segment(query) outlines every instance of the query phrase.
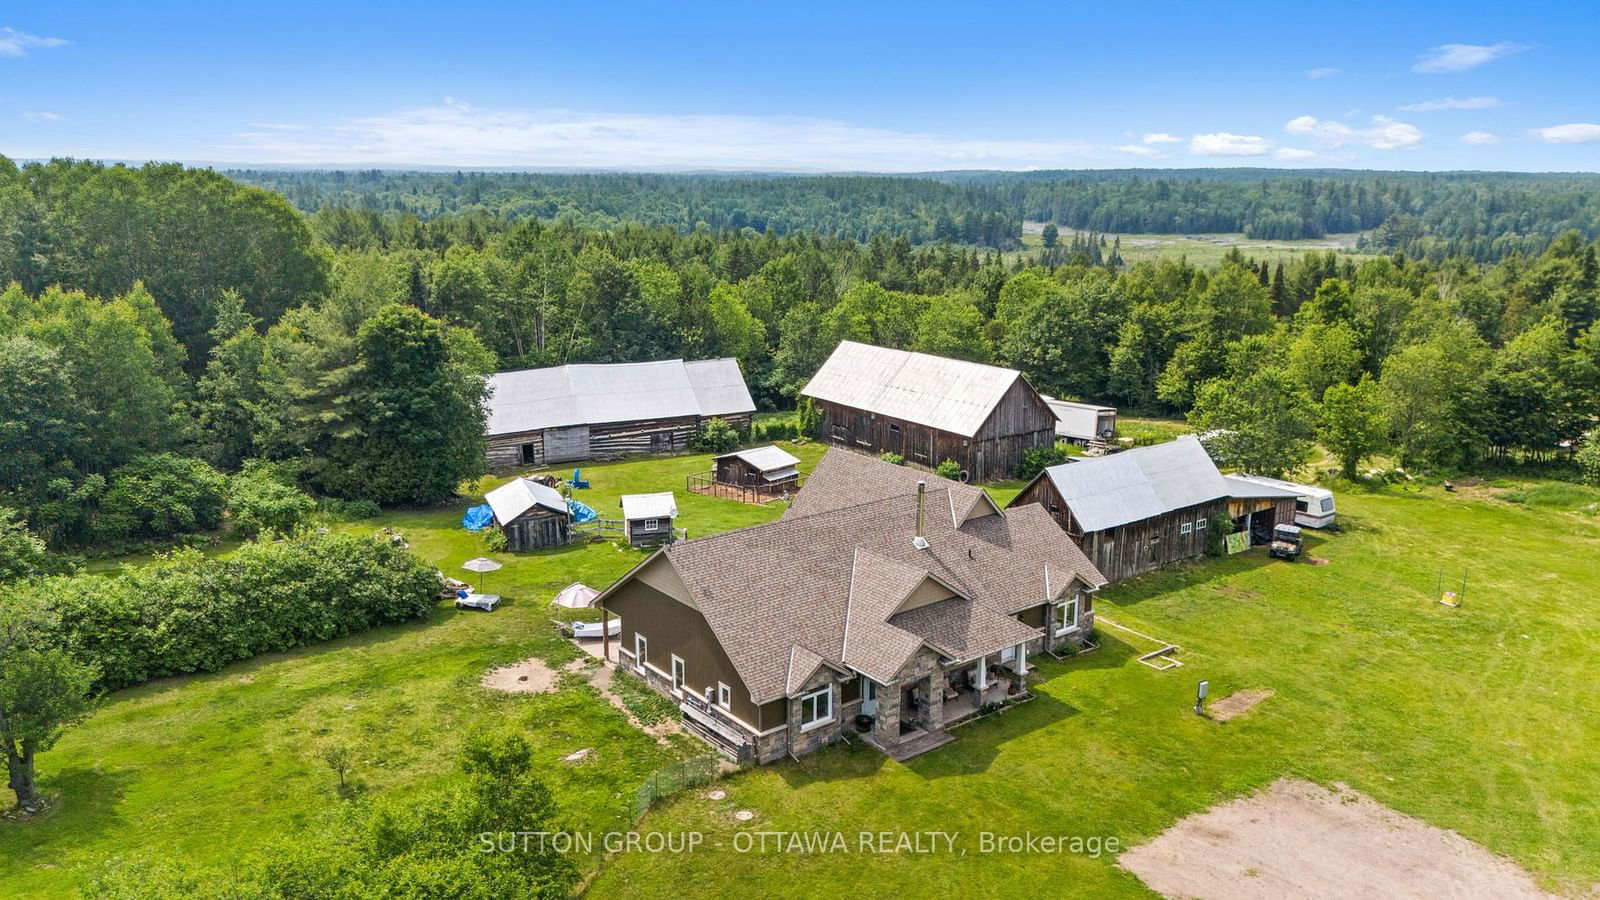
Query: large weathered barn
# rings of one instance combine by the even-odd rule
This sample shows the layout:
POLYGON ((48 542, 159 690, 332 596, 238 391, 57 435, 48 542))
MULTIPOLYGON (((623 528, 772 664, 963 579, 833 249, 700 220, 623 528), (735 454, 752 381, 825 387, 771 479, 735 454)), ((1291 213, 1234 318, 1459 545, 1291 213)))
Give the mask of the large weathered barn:
POLYGON ((1056 415, 1019 372, 1011 369, 843 341, 801 392, 815 401, 821 412, 824 437, 836 445, 875 454, 893 451, 915 465, 933 467, 948 459, 958 462, 969 480, 982 481, 1009 477, 1027 450, 1055 442, 1056 415))
POLYGON ((576 460, 613 458, 635 453, 666 453, 686 449, 691 437, 707 419, 718 416, 738 428, 747 428, 755 406, 735 358, 696 361, 673 360, 616 364, 581 364, 497 373, 489 378, 487 457, 491 467, 536 466, 576 460))
POLYGON ((1113 582, 1206 552, 1208 531, 1215 516, 1229 513, 1230 488, 1198 440, 1188 435, 1174 441, 1106 456, 1046 468, 1017 495, 1011 505, 1042 504, 1108 579, 1113 582))

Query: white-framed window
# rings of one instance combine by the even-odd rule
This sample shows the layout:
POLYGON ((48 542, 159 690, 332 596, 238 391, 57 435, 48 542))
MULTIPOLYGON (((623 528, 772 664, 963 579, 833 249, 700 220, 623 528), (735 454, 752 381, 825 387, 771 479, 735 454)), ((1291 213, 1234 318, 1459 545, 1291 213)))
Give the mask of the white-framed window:
POLYGON ((634 652, 635 650, 636 667, 638 671, 643 672, 645 666, 648 661, 648 642, 646 636, 640 633, 635 633, 634 652))
POLYGON ((1062 599, 1055 604, 1055 611, 1056 621, 1055 634, 1059 636, 1077 629, 1078 625, 1079 595, 1075 592, 1071 597, 1062 599))
POLYGON ((1193 523, 1187 522, 1180 523, 1180 535, 1187 535, 1192 534, 1194 528, 1193 523))
POLYGON ((681 696, 683 692, 685 683, 685 661, 676 655, 672 655, 670 659, 672 690, 677 694, 681 696))
POLYGON ((830 685, 800 698, 800 726, 802 731, 826 724, 832 721, 832 686, 830 685))
POLYGON ((645 531, 653 531, 657 530, 659 524, 658 519, 652 518, 643 520, 642 529, 645 531))
POLYGON ((1206 518, 1202 517, 1195 520, 1194 527, 1198 530, 1205 530, 1208 526, 1208 522, 1206 518))
POLYGON ((731 709, 731 688, 726 683, 718 682, 717 689, 717 705, 724 709, 731 709))

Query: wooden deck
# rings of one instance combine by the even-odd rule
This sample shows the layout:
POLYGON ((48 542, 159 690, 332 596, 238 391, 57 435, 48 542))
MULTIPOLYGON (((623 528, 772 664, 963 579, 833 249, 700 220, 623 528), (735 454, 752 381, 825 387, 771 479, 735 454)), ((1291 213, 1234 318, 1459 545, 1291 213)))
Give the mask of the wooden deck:
POLYGON ((954 740, 953 736, 942 730, 922 732, 902 740, 892 747, 885 747, 880 744, 869 734, 861 735, 863 741, 886 754, 898 762, 902 762, 931 751, 954 740))

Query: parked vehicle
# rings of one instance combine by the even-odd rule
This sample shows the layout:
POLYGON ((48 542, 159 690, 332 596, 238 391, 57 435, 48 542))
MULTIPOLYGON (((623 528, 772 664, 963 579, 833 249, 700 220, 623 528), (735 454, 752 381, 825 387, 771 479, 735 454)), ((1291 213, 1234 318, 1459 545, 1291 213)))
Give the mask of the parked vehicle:
POLYGON ((1272 557, 1293 560, 1300 555, 1303 545, 1302 529, 1297 525, 1280 524, 1274 527, 1273 538, 1268 551, 1272 557))

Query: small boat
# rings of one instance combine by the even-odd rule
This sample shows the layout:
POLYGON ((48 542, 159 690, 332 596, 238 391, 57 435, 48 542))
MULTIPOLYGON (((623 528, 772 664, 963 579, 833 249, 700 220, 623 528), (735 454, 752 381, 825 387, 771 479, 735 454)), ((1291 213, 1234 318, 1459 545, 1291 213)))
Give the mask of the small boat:
MULTIPOLYGON (((602 635, 602 626, 600 622, 571 622, 570 626, 574 638, 582 639, 600 639, 602 635)), ((612 616, 609 621, 608 632, 611 637, 619 637, 621 632, 621 619, 612 616)))

